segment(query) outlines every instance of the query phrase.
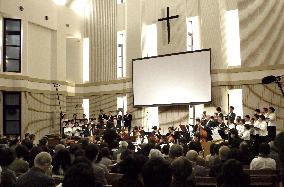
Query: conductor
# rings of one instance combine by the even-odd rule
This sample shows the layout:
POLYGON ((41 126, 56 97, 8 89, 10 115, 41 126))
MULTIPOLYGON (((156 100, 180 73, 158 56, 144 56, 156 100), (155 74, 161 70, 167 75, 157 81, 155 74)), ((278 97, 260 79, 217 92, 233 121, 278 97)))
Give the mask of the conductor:
POLYGON ((131 128, 132 114, 131 115, 127 109, 126 113, 123 118, 124 118, 124 127, 127 127, 129 132, 130 132, 131 128))

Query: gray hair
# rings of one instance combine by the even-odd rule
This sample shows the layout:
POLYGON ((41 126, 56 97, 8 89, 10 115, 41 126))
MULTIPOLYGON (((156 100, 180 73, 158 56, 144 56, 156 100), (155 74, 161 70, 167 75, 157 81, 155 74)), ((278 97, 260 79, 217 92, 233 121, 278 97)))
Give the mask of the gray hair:
POLYGON ((50 154, 46 152, 42 152, 38 154, 37 154, 34 160, 34 165, 37 166, 41 166, 39 167, 44 166, 47 164, 50 165, 52 162, 52 158, 50 154))
POLYGON ((179 157, 183 155, 183 147, 177 144, 173 144, 170 148, 169 153, 169 157, 173 159, 177 157, 179 157))
POLYGON ((120 143, 120 147, 123 148, 127 148, 128 147, 128 143, 125 141, 121 141, 120 143))
POLYGON ((198 158, 198 154, 195 150, 191 150, 187 152, 186 157, 188 159, 193 162, 196 162, 198 158))
POLYGON ((152 158, 163 158, 163 155, 160 150, 156 149, 151 149, 149 155, 150 160, 152 158))

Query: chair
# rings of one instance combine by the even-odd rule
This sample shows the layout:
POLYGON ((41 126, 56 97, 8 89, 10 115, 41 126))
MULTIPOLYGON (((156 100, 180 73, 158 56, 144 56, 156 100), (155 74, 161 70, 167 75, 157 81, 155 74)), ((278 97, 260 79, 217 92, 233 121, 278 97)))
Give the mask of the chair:
POLYGON ((250 182, 251 186, 256 187, 273 187, 275 186, 275 182, 273 178, 274 177, 268 176, 251 176, 250 178, 250 182))
POLYGON ((212 177, 195 177, 196 186, 203 187, 214 187, 212 186, 216 187, 216 178, 212 177))
POLYGON ((117 181, 123 177, 123 174, 115 173, 109 173, 107 176, 107 181, 109 185, 112 185, 117 181))

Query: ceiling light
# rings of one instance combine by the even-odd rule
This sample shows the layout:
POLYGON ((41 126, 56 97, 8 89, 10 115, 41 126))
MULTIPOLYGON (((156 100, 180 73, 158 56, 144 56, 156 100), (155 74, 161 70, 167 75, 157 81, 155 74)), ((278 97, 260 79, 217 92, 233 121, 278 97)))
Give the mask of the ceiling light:
POLYGON ((67 1, 68 0, 53 0, 54 3, 58 5, 62 6, 66 5, 67 1))

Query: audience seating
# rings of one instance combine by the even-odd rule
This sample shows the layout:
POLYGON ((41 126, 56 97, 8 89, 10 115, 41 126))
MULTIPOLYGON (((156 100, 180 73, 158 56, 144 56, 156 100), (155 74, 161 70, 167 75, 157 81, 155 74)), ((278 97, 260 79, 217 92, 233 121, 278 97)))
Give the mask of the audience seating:
POLYGON ((63 182, 63 178, 65 178, 61 175, 52 175, 52 177, 55 181, 56 186, 57 185, 63 182))
POLYGON ((107 181, 109 185, 112 185, 121 178, 123 177, 123 174, 113 173, 109 173, 107 176, 107 181))
MULTIPOLYGON (((256 187, 272 187, 276 186, 277 182, 277 178, 279 173, 279 171, 275 170, 249 170, 245 169, 244 171, 250 175, 250 182, 251 186, 256 187)), ((217 185, 216 180, 216 178, 212 177, 195 177, 196 186, 199 187, 212 187, 217 185)))
POLYGON ((213 186, 215 187, 216 185, 216 178, 214 177, 195 177, 196 186, 205 187, 213 187, 213 186))

